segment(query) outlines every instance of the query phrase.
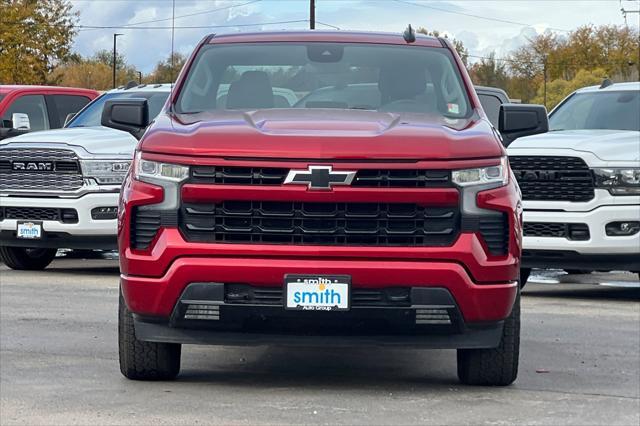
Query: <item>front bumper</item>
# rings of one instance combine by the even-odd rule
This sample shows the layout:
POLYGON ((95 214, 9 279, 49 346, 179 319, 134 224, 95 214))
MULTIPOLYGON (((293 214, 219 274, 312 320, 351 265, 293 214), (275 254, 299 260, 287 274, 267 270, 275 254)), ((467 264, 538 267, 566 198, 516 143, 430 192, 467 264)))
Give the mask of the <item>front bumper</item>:
POLYGON ((564 238, 523 236, 523 252, 522 267, 536 267, 583 268, 587 267, 609 269, 630 269, 636 259, 636 267, 640 268, 638 264, 640 257, 640 233, 628 236, 607 236, 604 228, 609 222, 626 221, 640 221, 640 205, 618 205, 614 206, 603 206, 587 212, 551 211, 538 211, 524 210, 524 223, 563 223, 587 224, 589 231, 589 239, 580 241, 564 238), (548 260, 551 264, 545 264, 548 260))
POLYGON ((92 219, 91 212, 94 208, 103 207, 118 207, 118 193, 93 193, 76 198, 1 197, 0 201, 1 207, 17 207, 22 208, 29 207, 63 209, 73 209, 77 211, 78 223, 65 223, 53 220, 36 221, 42 223, 44 235, 43 240, 20 240, 15 237, 18 221, 25 220, 34 221, 30 218, 18 219, 5 219, 0 222, 0 244, 6 246, 21 246, 59 248, 78 248, 113 249, 117 248, 117 219, 99 220, 92 219))
POLYGON ((517 282, 505 282, 477 284, 472 281, 463 265, 449 261, 414 261, 315 259, 292 258, 288 259, 251 257, 209 257, 180 257, 173 262, 163 276, 153 277, 121 276, 121 284, 123 295, 129 309, 135 314, 167 320, 171 316, 178 301, 186 287, 196 282, 242 283, 260 287, 282 287, 285 274, 334 275, 350 275, 353 289, 401 287, 444 288, 450 293, 460 311, 465 323, 476 323, 501 321, 509 315, 517 293, 517 282))
POLYGON ((451 348, 488 348, 498 346, 501 340, 503 321, 466 326, 450 292, 443 288, 421 287, 360 292, 354 290, 351 311, 332 312, 286 311, 283 307, 283 295, 278 288, 265 289, 260 287, 238 286, 209 282, 190 284, 182 294, 169 321, 155 321, 136 315, 134 321, 137 339, 148 341, 179 343, 250 346, 273 344, 296 346, 311 344, 329 346, 375 345, 409 347, 451 348))

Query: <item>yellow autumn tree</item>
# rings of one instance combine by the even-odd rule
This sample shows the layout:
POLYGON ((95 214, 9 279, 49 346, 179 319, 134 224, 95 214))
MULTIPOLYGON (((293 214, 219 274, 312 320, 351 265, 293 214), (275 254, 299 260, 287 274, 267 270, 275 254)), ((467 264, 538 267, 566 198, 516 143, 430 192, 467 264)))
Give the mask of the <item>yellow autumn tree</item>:
MULTIPOLYGON (((572 80, 557 79, 552 81, 547 84, 547 101, 546 105, 548 110, 550 110, 563 100, 563 99, 574 91, 583 87, 601 84, 603 80, 607 77, 607 73, 605 69, 601 68, 597 68, 592 70, 579 70, 572 80)), ((544 104, 544 86, 539 86, 536 97, 533 98, 533 103, 544 104)))
POLYGON ((67 59, 71 54, 70 50, 76 32, 74 26, 77 20, 77 13, 73 13, 71 3, 67 0, 0 0, 0 84, 46 84, 57 83, 51 77, 51 72, 57 64, 67 59))

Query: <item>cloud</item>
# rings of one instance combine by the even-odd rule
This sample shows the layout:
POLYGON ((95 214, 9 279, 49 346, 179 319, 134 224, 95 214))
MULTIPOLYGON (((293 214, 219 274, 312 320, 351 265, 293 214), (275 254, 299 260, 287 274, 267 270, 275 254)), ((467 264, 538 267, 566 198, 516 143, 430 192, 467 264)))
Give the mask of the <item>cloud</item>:
MULTIPOLYGON (((317 20, 348 30, 385 31, 400 34, 409 22, 415 27, 425 27, 461 40, 473 55, 485 55, 494 51, 500 57, 523 45, 527 39, 550 28, 574 28, 586 24, 623 24, 620 12, 607 1, 591 1, 588 8, 575 8, 575 2, 546 1, 541 8, 539 2, 469 1, 456 0, 433 2, 381 0, 342 0, 338 1, 318 0, 316 8, 317 20), (477 16, 527 23, 530 27, 478 18, 477 16)), ((305 22, 273 25, 244 26, 249 24, 279 21, 304 20, 308 18, 308 0, 263 0, 240 6, 252 0, 178 0, 176 4, 176 15, 197 14, 176 20, 176 26, 230 25, 224 28, 198 29, 177 29, 175 43, 177 51, 187 55, 204 35, 214 32, 222 33, 268 29, 304 29, 309 25, 305 22), (209 11, 230 6, 234 7, 214 12, 209 11)), ((127 61, 143 72, 150 72, 157 62, 168 57, 171 47, 171 31, 167 29, 159 30, 107 29, 80 32, 73 49, 84 55, 90 55, 99 50, 112 48, 112 33, 125 33, 118 41, 118 50, 125 54, 127 61)), ((71 1, 80 14, 81 23, 85 25, 118 25, 171 17, 171 1, 163 0, 107 0, 71 1)), ((150 26, 170 27, 171 21, 144 24, 150 26)))

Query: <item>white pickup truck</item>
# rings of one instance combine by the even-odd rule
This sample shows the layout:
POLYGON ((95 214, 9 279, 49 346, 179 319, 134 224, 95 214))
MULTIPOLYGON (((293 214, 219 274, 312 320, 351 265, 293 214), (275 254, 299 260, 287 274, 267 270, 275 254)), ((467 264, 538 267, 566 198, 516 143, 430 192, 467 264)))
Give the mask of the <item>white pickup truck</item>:
POLYGON ((156 117, 172 89, 169 84, 137 86, 115 89, 100 96, 75 115, 62 129, 31 133, 3 140, 0 144, 0 260, 13 269, 43 269, 52 261, 58 248, 83 249, 112 249, 117 247, 116 231, 118 196, 121 184, 129 168, 137 141, 130 133, 101 126, 101 119, 105 101, 116 98, 143 98, 147 100, 150 117, 156 117))
POLYGON ((509 161, 522 191, 524 208, 523 277, 529 268, 559 268, 569 272, 623 270, 640 272, 640 82, 614 84, 606 80, 601 86, 586 87, 571 94, 549 114, 549 133, 517 139, 508 148, 509 161))

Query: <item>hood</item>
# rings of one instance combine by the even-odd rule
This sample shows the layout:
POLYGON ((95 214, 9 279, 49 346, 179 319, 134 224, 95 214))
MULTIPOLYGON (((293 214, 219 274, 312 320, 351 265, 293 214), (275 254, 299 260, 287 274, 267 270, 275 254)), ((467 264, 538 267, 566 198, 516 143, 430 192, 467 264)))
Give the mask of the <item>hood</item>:
POLYGON ((577 130, 555 131, 543 134, 520 138, 513 142, 508 149, 509 154, 516 155, 518 149, 568 149, 592 153, 603 161, 640 161, 640 132, 636 131, 595 129, 591 130, 577 130))
POLYGON ((0 143, 0 147, 7 144, 14 143, 53 144, 64 144, 83 148, 91 154, 96 155, 133 155, 137 142, 133 136, 125 132, 105 127, 98 126, 96 127, 82 127, 58 129, 54 130, 33 132, 7 139, 0 143))
POLYGON ((197 156, 288 159, 358 159, 365 160, 404 159, 409 160, 432 159, 446 160, 499 157, 505 152, 488 122, 478 118, 455 120, 421 114, 399 114, 356 110, 288 109, 273 109, 251 112, 220 111, 171 117, 162 114, 144 137, 141 146, 143 151, 167 154, 197 156))

